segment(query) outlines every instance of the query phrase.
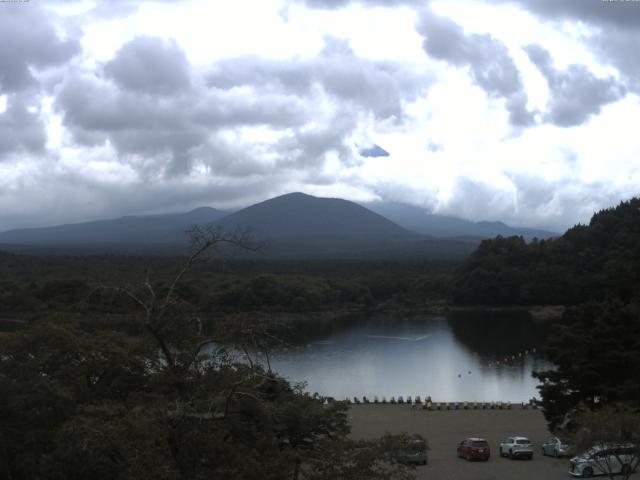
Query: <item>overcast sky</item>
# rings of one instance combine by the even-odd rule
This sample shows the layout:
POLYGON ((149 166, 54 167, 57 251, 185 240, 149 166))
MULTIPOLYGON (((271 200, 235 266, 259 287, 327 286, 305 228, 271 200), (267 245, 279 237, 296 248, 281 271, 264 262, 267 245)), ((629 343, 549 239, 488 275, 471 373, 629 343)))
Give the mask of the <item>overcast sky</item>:
POLYGON ((233 209, 291 191, 363 201, 384 200, 420 205, 437 213, 560 230, 588 219, 593 212, 640 193, 640 60, 640 2, 588 0, 381 0, 85 1, 33 1, 0 3, 0 230, 137 214, 187 210, 202 205, 233 209))

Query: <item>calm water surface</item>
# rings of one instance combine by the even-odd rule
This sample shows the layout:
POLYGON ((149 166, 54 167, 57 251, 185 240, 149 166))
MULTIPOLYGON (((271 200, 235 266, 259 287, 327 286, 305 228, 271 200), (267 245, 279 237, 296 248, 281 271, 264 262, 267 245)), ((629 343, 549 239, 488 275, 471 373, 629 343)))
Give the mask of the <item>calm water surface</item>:
POLYGON ((272 369, 293 382, 307 381, 307 390, 340 399, 356 396, 378 397, 428 395, 435 401, 502 401, 521 402, 539 395, 536 389, 537 381, 531 375, 532 371, 551 367, 534 352, 540 350, 545 333, 526 316, 509 314, 505 315, 483 313, 440 317, 426 316, 407 319, 370 319, 324 337, 307 342, 287 351, 271 354, 272 369))

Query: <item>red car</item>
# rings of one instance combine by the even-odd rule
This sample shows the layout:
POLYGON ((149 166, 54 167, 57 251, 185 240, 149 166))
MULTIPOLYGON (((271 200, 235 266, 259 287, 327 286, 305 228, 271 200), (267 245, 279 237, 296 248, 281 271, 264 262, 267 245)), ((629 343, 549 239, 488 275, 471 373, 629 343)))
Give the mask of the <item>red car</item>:
POLYGON ((457 453, 458 457, 464 458, 469 461, 476 459, 488 461, 490 456, 490 448, 488 443, 485 439, 472 437, 464 440, 457 446, 457 453))

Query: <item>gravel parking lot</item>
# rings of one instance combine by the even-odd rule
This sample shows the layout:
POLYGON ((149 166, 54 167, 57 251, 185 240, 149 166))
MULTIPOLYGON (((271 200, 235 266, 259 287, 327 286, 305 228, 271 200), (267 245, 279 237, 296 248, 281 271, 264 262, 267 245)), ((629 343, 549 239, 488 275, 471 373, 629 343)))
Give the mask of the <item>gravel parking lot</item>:
POLYGON ((421 479, 444 480, 548 480, 572 478, 568 473, 568 459, 558 459, 540 456, 540 445, 550 436, 542 412, 538 410, 525 410, 517 408, 510 410, 478 410, 426 411, 418 408, 414 409, 407 405, 391 405, 369 404, 350 406, 349 416, 353 438, 371 438, 379 436, 385 432, 398 433, 403 431, 420 434, 427 438, 430 448, 428 465, 416 467, 417 477, 421 479), (499 442, 512 435, 528 436, 534 444, 534 460, 513 460, 498 457, 499 442), (491 459, 487 462, 468 462, 455 456, 457 445, 463 438, 477 436, 487 439, 491 448, 491 459))

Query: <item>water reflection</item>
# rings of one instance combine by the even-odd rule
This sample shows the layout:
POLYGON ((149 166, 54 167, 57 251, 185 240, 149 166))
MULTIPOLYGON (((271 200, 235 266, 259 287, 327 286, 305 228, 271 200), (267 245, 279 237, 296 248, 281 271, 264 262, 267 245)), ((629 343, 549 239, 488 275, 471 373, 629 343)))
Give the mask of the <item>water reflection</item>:
POLYGON ((543 333, 526 317, 484 314, 479 317, 471 315, 459 315, 448 317, 425 317, 398 319, 378 318, 369 320, 291 351, 276 353, 271 360, 273 369, 294 382, 307 381, 309 391, 340 398, 365 395, 369 398, 386 396, 429 395, 436 401, 524 401, 537 395, 537 381, 531 377, 531 371, 548 368, 548 364, 531 352, 542 344, 543 333))

